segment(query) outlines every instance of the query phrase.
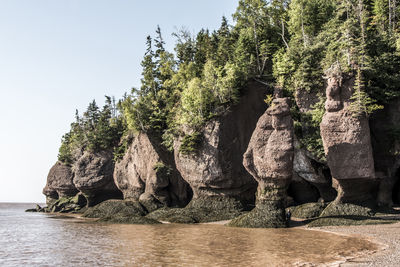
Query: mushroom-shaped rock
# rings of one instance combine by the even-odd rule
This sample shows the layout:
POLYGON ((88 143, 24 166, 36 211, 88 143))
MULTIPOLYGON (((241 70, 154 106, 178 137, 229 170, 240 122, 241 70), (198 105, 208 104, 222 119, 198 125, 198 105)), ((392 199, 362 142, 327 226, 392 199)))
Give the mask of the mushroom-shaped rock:
POLYGON ((188 184, 182 178, 180 174, 175 168, 173 160, 173 155, 164 150, 156 142, 152 142, 148 135, 144 133, 139 133, 134 139, 132 143, 122 159, 116 163, 114 173, 114 179, 117 186, 123 193, 124 199, 140 201, 150 212, 163 206, 183 206, 187 204, 191 196, 191 190, 188 184))
POLYGON ((74 165, 74 169, 75 175, 73 181, 77 189, 85 195, 88 201, 88 206, 93 206, 105 200, 109 199, 118 198, 116 199, 122 198, 122 194, 116 186, 113 177, 114 166, 113 157, 113 153, 108 151, 94 152, 86 151, 74 165))
POLYGON ((326 89, 327 100, 325 106, 326 111, 321 122, 320 127, 325 153, 332 177, 337 186, 338 194, 335 203, 343 203, 364 204, 372 199, 371 187, 375 178, 374 161, 372 152, 369 123, 365 115, 356 116, 350 112, 348 108, 354 85, 354 78, 347 79, 342 84, 342 77, 338 75, 331 75, 328 80, 327 91, 326 89))
POLYGON ((47 178, 47 182, 45 187, 43 190, 43 194, 46 195, 47 201, 48 206, 51 206, 54 202, 56 200, 60 197, 72 197, 76 195, 78 191, 73 183, 74 174, 70 166, 58 161, 53 166, 50 170, 47 178))
MULTIPOLYGON (((243 91, 240 102, 225 113, 209 121, 202 129, 199 136, 189 130, 183 129, 185 136, 177 138, 174 143, 175 162, 178 170, 191 187, 193 191, 193 198, 188 207, 194 209, 200 206, 209 206, 209 212, 217 211, 220 215, 226 210, 232 211, 244 206, 240 204, 254 203, 254 194, 256 187, 255 181, 243 166, 243 156, 258 119, 264 113, 266 105, 264 100, 267 88, 259 83, 251 82, 243 91), (183 149, 186 143, 197 144, 192 150, 188 152, 183 149), (197 136, 201 137, 194 140, 190 139, 197 136), (226 208, 222 208, 225 204, 226 208)), ((224 218, 227 219, 232 218, 232 213, 228 212, 224 218)))
POLYGON ((287 190, 292 178, 294 150, 293 141, 294 137, 293 128, 293 122, 290 113, 289 98, 276 98, 268 109, 266 115, 262 116, 253 135, 247 151, 244 157, 244 165, 258 183, 258 188, 256 198, 256 207, 249 213, 235 219, 230 224, 231 226, 260 228, 263 227, 286 227, 287 223, 285 213, 285 203, 287 196, 287 190), (266 127, 268 120, 272 120, 272 128, 266 127), (261 137, 263 132, 270 137, 266 140, 261 137))

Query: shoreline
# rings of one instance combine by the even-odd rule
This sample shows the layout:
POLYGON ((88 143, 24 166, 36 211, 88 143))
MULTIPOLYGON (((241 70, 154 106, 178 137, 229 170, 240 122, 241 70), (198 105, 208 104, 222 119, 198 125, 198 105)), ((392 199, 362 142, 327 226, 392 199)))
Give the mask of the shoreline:
POLYGON ((383 266, 387 267, 392 266, 398 266, 400 258, 400 222, 392 224, 364 225, 350 226, 330 226, 311 228, 304 227, 304 229, 319 231, 360 238, 378 245, 378 250, 347 258, 345 262, 340 263, 338 266, 348 267, 353 266, 374 266, 379 267, 383 266))

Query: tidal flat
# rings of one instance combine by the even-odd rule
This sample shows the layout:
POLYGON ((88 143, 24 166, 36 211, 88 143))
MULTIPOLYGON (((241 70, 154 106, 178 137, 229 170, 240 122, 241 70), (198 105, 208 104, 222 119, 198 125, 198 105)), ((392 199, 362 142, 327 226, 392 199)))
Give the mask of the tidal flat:
POLYGON ((204 224, 190 225, 180 224, 134 225, 95 223, 91 220, 53 214, 33 213, 25 213, 24 209, 33 205, 9 204, 0 204, 0 266, 7 266, 125 266, 303 266, 338 265, 350 259, 363 257, 384 249, 382 245, 361 236, 344 235, 300 228, 282 229, 251 229, 233 228, 215 224, 204 224))

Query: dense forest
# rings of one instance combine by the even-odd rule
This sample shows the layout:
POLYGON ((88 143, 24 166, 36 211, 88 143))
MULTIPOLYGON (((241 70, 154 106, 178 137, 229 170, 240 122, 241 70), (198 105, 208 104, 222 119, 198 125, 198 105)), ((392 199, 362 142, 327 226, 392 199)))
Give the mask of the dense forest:
MULTIPOLYGON (((141 131, 158 138, 166 149, 172 150, 174 137, 183 134, 182 128, 187 130, 180 151, 186 153, 192 153, 201 137, 201 129, 207 121, 224 113, 239 101, 244 87, 248 81, 253 80, 271 88, 280 87, 285 95, 294 99, 300 91, 314 92, 319 96, 319 100, 310 111, 303 111, 294 104, 292 108, 292 115, 295 120, 296 134, 303 146, 322 161, 324 156, 319 128, 324 109, 326 76, 333 71, 356 79, 350 110, 356 116, 362 114, 369 115, 400 95, 400 4, 395 0, 240 0, 233 16, 234 26, 223 16, 220 28, 214 31, 203 29, 193 36, 188 30, 180 30, 174 34, 176 41, 174 51, 167 51, 160 27, 156 28, 155 35, 147 37, 145 54, 141 64, 143 69, 141 87, 133 89, 119 100, 107 97, 102 109, 93 101, 82 115, 76 112, 76 121, 72 123, 70 132, 64 135, 59 153, 59 160, 67 164, 73 163, 75 150, 114 150, 115 160, 122 156, 133 133, 141 131)), ((265 100, 268 104, 272 99, 272 95, 266 95, 265 100)))

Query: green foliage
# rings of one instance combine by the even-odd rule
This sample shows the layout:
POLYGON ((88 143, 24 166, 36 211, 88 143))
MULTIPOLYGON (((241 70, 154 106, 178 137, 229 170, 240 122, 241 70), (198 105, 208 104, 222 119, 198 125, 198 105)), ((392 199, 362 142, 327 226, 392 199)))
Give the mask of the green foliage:
POLYGON ((97 151, 113 149, 118 143, 125 130, 126 126, 124 119, 120 115, 114 98, 106 96, 106 102, 103 108, 100 111, 94 99, 89 105, 87 109, 80 118, 78 113, 76 113, 76 121, 72 123, 70 132, 64 135, 62 139, 62 143, 59 151, 58 160, 67 164, 72 164, 74 159, 73 156, 75 150, 87 150, 96 152, 97 151))
POLYGON ((190 154, 195 153, 201 144, 202 140, 203 137, 201 133, 195 132, 194 133, 186 135, 184 137, 182 140, 182 142, 179 149, 179 152, 186 155, 190 154))
POLYGON ((326 98, 320 95, 319 97, 320 101, 313 105, 311 111, 306 113, 299 113, 299 121, 295 122, 296 130, 296 134, 299 138, 302 147, 306 149, 317 159, 321 161, 325 161, 325 156, 322 139, 320 133, 320 124, 322 120, 325 110, 324 106, 326 98))
POLYGON ((62 138, 61 145, 59 149, 58 160, 68 165, 72 164, 73 163, 71 147, 71 137, 70 133, 66 133, 62 138))
POLYGON ((352 115, 357 117, 358 116, 364 115, 368 116, 374 112, 375 111, 381 109, 383 109, 383 106, 381 105, 376 104, 376 100, 371 99, 364 90, 364 86, 362 77, 361 76, 361 71, 362 70, 358 69, 357 76, 354 88, 354 92, 350 98, 351 102, 349 106, 348 105, 348 109, 352 114, 352 115))
MULTIPOLYGON (((302 144, 318 158, 323 159, 322 141, 319 132, 319 124, 323 116, 325 99, 322 95, 326 84, 324 73, 334 65, 340 67, 343 76, 356 78, 350 111, 357 116, 363 113, 369 115, 393 98, 400 96, 400 33, 399 24, 400 5, 395 6, 395 0, 386 1, 380 0, 239 0, 237 9, 233 15, 234 25, 230 25, 228 20, 223 16, 219 29, 211 32, 206 28, 193 35, 188 30, 182 29, 173 34, 176 38, 175 55, 166 50, 160 27, 156 28, 155 37, 147 36, 146 49, 141 65, 142 69, 141 86, 127 94, 115 105, 114 99, 108 98, 102 110, 93 102, 89 105, 88 110, 71 125, 71 131, 63 137, 58 159, 71 165, 76 149, 102 150, 115 148, 116 161, 125 153, 127 142, 118 140, 129 132, 142 131, 157 137, 168 150, 173 151, 175 137, 184 130, 195 134, 185 136, 181 147, 182 153, 193 153, 201 137, 199 133, 207 121, 224 113, 240 100, 240 89, 251 79, 281 87, 285 95, 294 99, 297 94, 319 94, 320 101, 307 113, 301 112, 296 106, 292 109, 297 133, 302 144)), ((267 97, 266 102, 271 103, 271 97, 267 97)))
POLYGON ((164 177, 169 177, 172 173, 172 168, 169 166, 168 166, 161 162, 157 162, 153 167, 153 168, 156 172, 156 174, 161 176, 164 177))
POLYGON ((116 162, 117 162, 123 158, 132 142, 134 138, 134 134, 132 132, 128 131, 129 132, 124 133, 118 145, 114 147, 114 156, 113 161, 116 162))

